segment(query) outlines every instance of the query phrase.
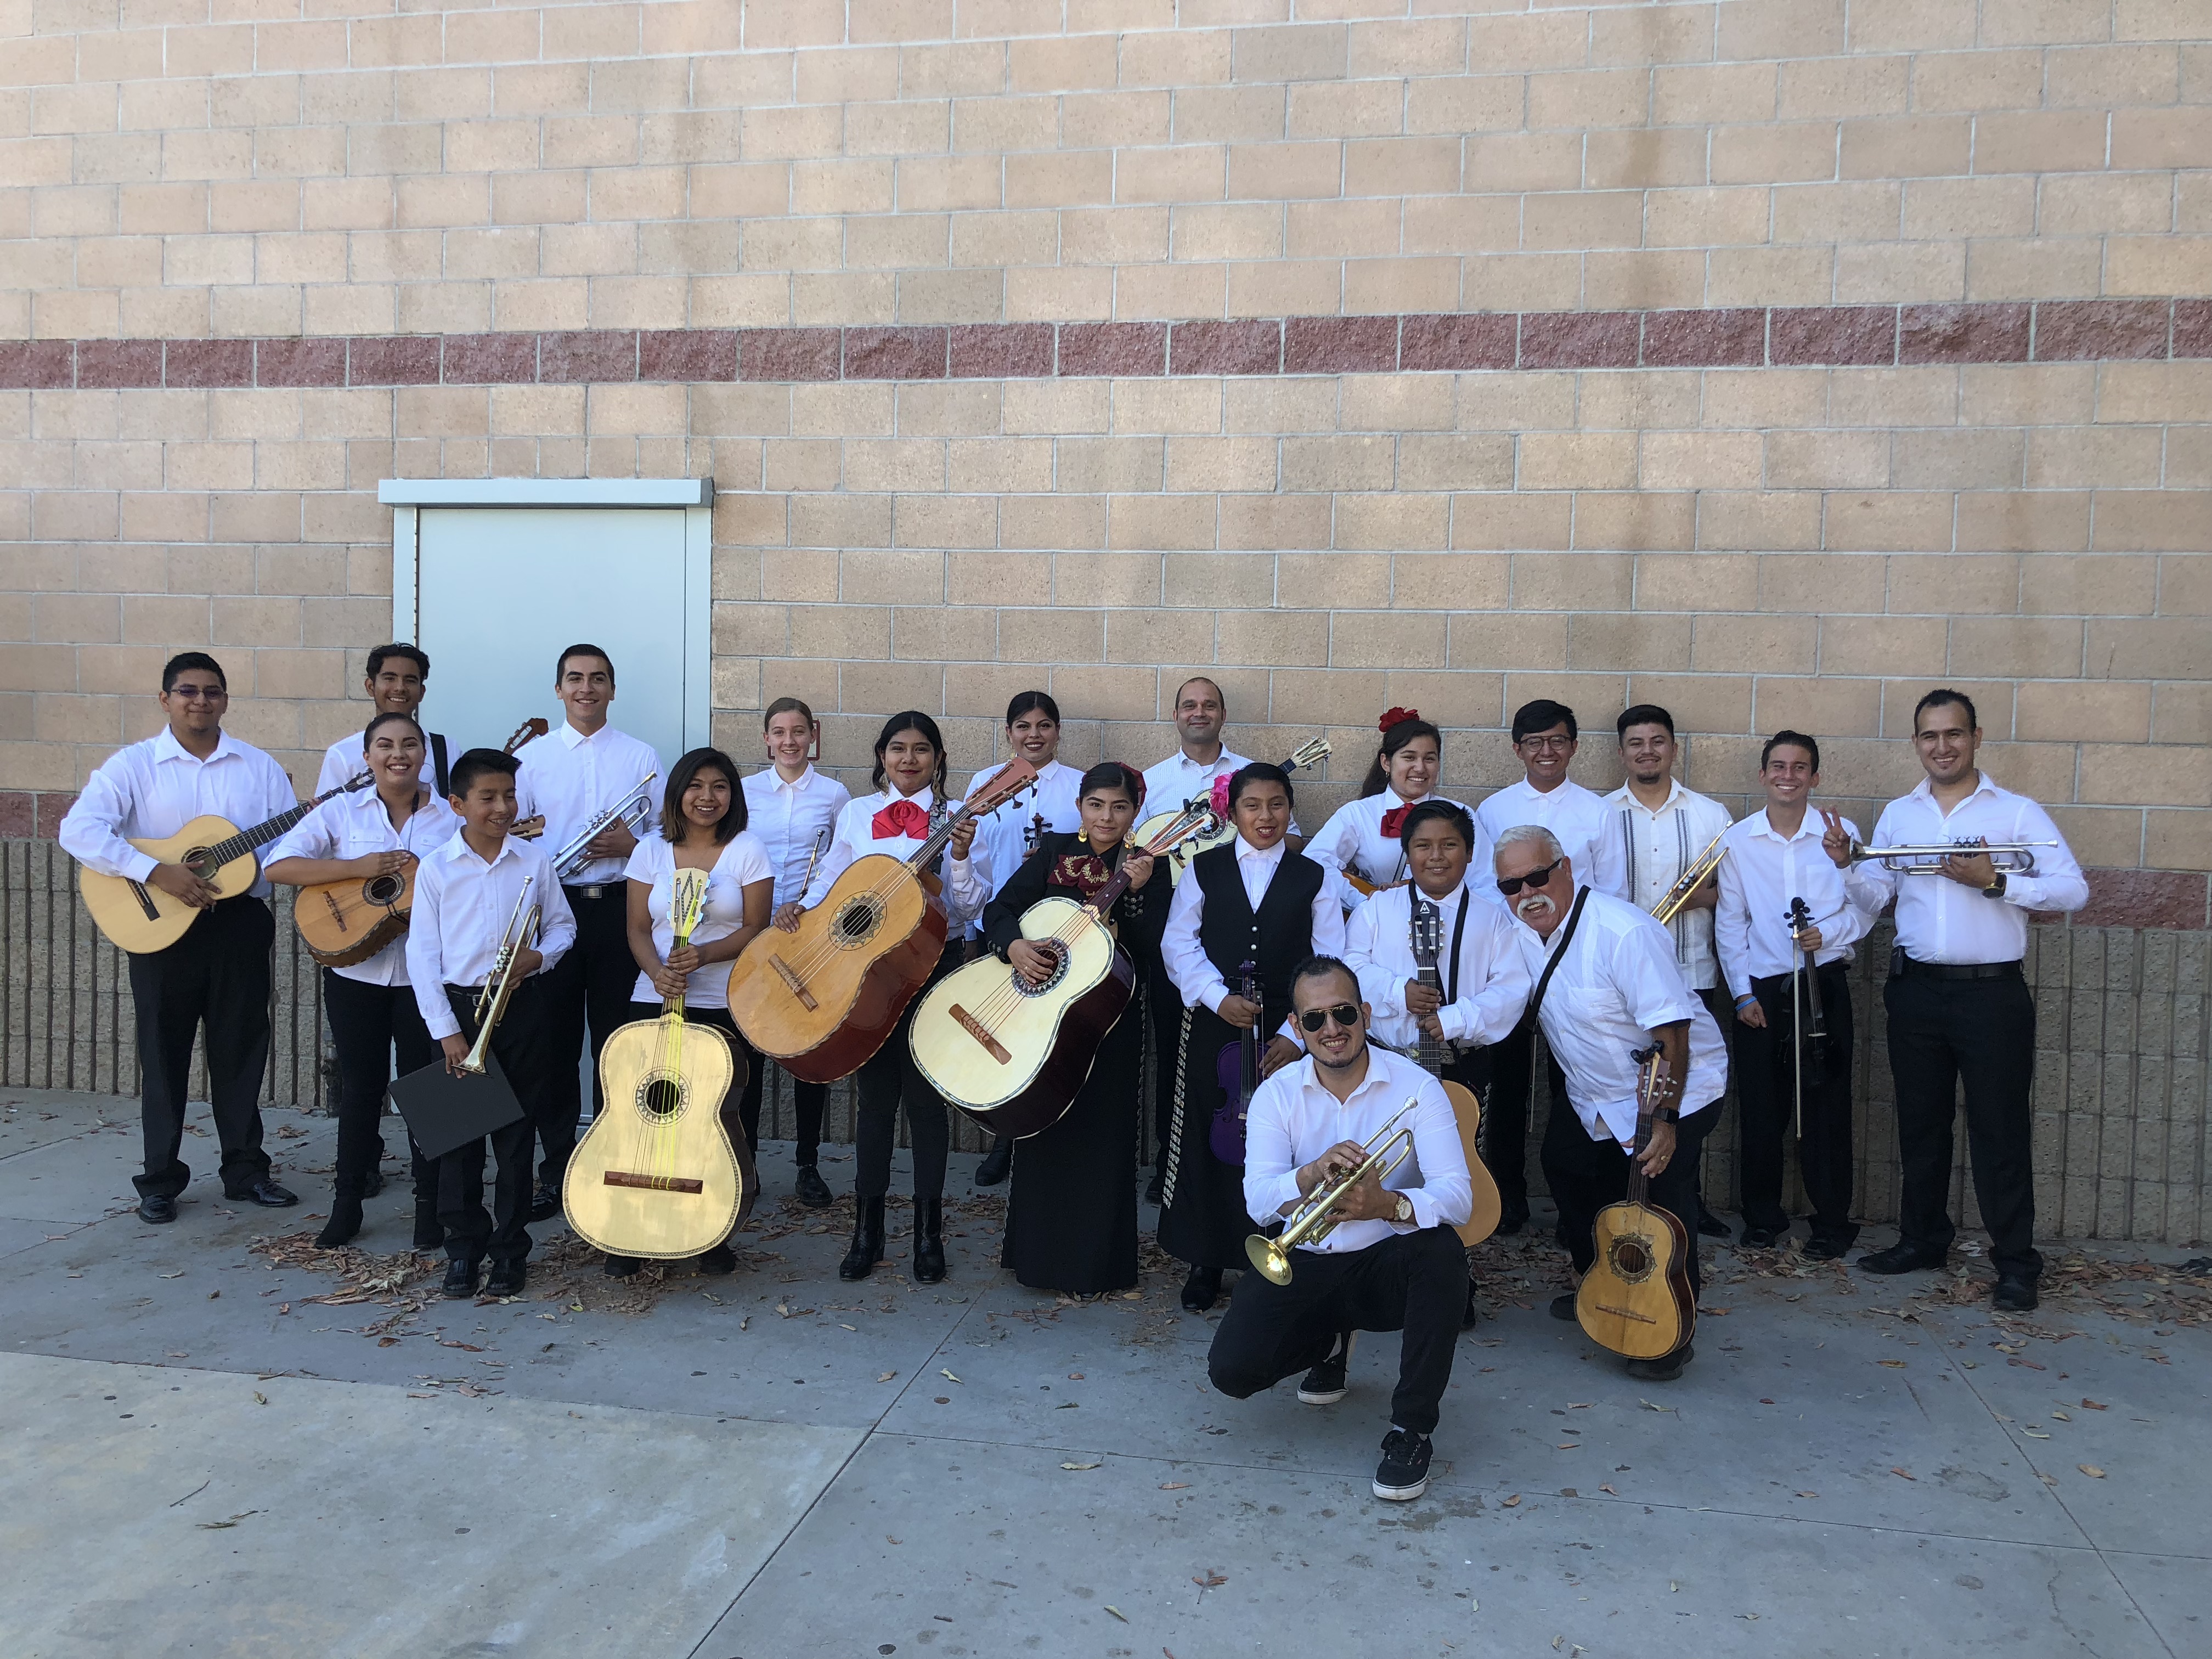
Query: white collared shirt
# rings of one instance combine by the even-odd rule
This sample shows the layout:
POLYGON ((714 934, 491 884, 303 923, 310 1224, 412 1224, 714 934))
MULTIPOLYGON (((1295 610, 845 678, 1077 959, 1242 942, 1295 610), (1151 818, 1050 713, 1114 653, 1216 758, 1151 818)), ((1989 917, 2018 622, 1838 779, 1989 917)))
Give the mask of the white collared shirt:
MULTIPOLYGON (((319 769, 313 793, 319 795, 343 786, 368 769, 363 733, 356 733, 334 741, 326 750, 319 769)), ((434 755, 427 731, 424 734, 423 758, 418 776, 422 786, 437 794, 437 785, 434 755)), ((449 763, 458 757, 458 753, 448 753, 449 763)))
MULTIPOLYGON (((873 828, 876 814, 898 800, 908 799, 928 812, 938 800, 932 788, 926 787, 910 798, 900 795, 894 787, 853 799, 837 814, 831 840, 802 902, 810 908, 820 903, 838 878, 857 858, 878 854, 907 860, 921 849, 927 838, 902 835, 877 836, 873 828)), ((989 868, 971 844, 971 856, 964 860, 954 858, 949 845, 942 854, 939 871, 949 931, 956 933, 981 914, 993 894, 989 868)), ((958 811, 962 801, 953 799, 944 803, 948 817, 958 811)))
POLYGON ((507 836, 496 857, 487 863, 458 832, 422 861, 416 876, 415 898, 406 939, 407 973, 430 1036, 440 1041, 462 1029, 446 994, 446 985, 480 986, 486 981, 526 884, 529 886, 530 902, 542 908, 539 933, 533 944, 544 958, 538 973, 551 970, 574 943, 576 926, 564 892, 553 874, 550 854, 537 843, 507 836))
POLYGON ((1904 876, 1871 860, 1853 866, 1847 881, 1855 898, 1874 915, 1894 897, 1896 941, 1914 961, 1965 965, 2018 961, 2025 955, 2028 911, 2072 912, 2087 903, 2087 884, 2077 861, 2050 815, 2036 801, 2002 788, 1984 770, 1972 793, 1946 816, 1927 780, 1883 810, 1874 830, 1875 846, 1935 844, 1978 837, 1990 842, 2057 841, 2057 847, 2033 848, 2037 867, 2033 874, 2008 876, 2005 893, 1997 900, 1942 876, 1904 876))
MULTIPOLYGON (((1228 750, 1225 745, 1211 766, 1191 760, 1180 749, 1142 773, 1146 794, 1138 814, 1139 821, 1178 809, 1190 799, 1209 797, 1215 780, 1226 777, 1251 763, 1249 757, 1228 750)), ((1302 835, 1294 815, 1286 832, 1291 837, 1302 835)))
MULTIPOLYGON (((1668 798, 1656 811, 1643 805, 1626 784, 1602 798, 1610 816, 1608 828, 1624 869, 1624 897, 1650 913, 1664 899, 1676 880, 1732 823, 1729 811, 1721 803, 1686 787, 1670 776, 1668 798)), ((1675 941, 1677 963, 1693 989, 1711 989, 1717 983, 1717 962, 1713 942, 1713 910, 1709 905, 1680 910, 1668 927, 1675 941)))
POLYGON ((1571 861, 1577 883, 1614 896, 1626 896, 1626 881, 1621 851, 1608 831, 1609 811, 1601 797, 1568 778, 1549 792, 1538 792, 1524 778, 1489 795, 1474 811, 1478 843, 1471 867, 1478 872, 1493 870, 1496 842, 1507 830, 1527 824, 1540 825, 1551 832, 1571 861))
MULTIPOLYGON (((1431 800, 1449 800, 1432 793, 1413 802, 1406 801, 1387 787, 1374 795, 1354 799, 1338 809, 1302 850, 1328 869, 1357 875, 1374 887, 1386 887, 1407 879, 1407 866, 1400 836, 1383 834, 1382 823, 1388 814, 1431 800)), ((1365 902, 1365 896, 1351 890, 1355 903, 1365 902)))
MULTIPOLYGON (((1565 1073, 1571 1105, 1593 1139, 1609 1135, 1625 1146, 1634 1144, 1638 1066, 1632 1054, 1649 1046, 1657 1026, 1687 1019, 1690 1072, 1678 1100, 1685 1116, 1720 1099, 1727 1083, 1727 1055, 1717 1025, 1675 965, 1671 937, 1650 915, 1625 901, 1592 891, 1571 945, 1545 993, 1538 1017, 1549 1047, 1565 1073)), ((1565 915, 1547 941, 1516 917, 1511 921, 1533 982, 1567 933, 1565 915)))
MULTIPOLYGON (((1162 944, 1163 963, 1188 1008, 1202 1005, 1215 1012, 1231 991, 1223 975, 1206 954, 1199 937, 1203 912, 1203 888, 1194 877, 1176 885, 1162 944)), ((1343 885, 1337 873, 1325 869, 1311 905, 1311 950, 1314 954, 1342 956, 1345 935, 1343 885)), ((1228 844, 1235 848, 1237 871, 1255 916, 1278 869, 1289 853, 1283 841, 1267 849, 1256 848, 1238 835, 1228 844)), ((1280 1032, 1297 1042, 1294 1022, 1286 1019, 1280 1032)))
MULTIPOLYGON (((705 913, 690 936, 690 944, 702 946, 726 938, 743 927, 745 890, 758 883, 774 880, 762 843, 750 830, 741 830, 720 848, 709 872, 705 913)), ((671 915, 675 866, 673 850, 656 830, 642 837, 629 859, 626 878, 646 886, 654 949, 664 963, 675 943, 671 915)), ((684 1000, 687 1009, 726 1008, 730 962, 717 962, 699 969, 687 976, 684 1000)), ((641 971, 631 996, 634 1002, 655 1003, 662 1000, 649 975, 641 971)))
MULTIPOLYGON (((1826 825, 1821 813, 1808 805, 1796 834, 1785 837, 1774 827, 1764 808, 1731 827, 1719 872, 1719 898, 1715 912, 1716 944, 1727 988, 1736 1000, 1751 993, 1751 980, 1791 973, 1796 957, 1787 918, 1791 899, 1802 896, 1823 940, 1815 959, 1820 964, 1852 959, 1852 945, 1869 931, 1872 917, 1848 895, 1843 876, 1822 848, 1826 825)), ((1849 833, 1856 840, 1857 828, 1844 820, 1849 833)))
MULTIPOLYGON (((1506 1036, 1518 1022, 1530 994, 1531 982, 1504 907, 1481 902, 1463 884, 1435 902, 1440 912, 1437 969, 1448 1000, 1438 1013, 1446 1040, 1472 1047, 1487 1046, 1506 1036), (1453 954, 1455 936, 1460 946, 1455 983, 1453 954)), ((1372 1036, 1400 1048, 1417 1048, 1422 1038, 1418 1022, 1406 1009, 1406 984, 1419 976, 1412 946, 1411 915, 1417 889, 1409 884, 1376 893, 1346 921, 1346 959, 1359 978, 1362 994, 1372 1009, 1372 1036)))
MULTIPOLYGON (((265 864, 292 858, 329 860, 353 860, 394 851, 410 852, 420 862, 459 832, 462 822, 447 802, 424 786, 422 800, 401 827, 394 830, 386 805, 373 787, 324 802, 268 850, 265 864)), ((404 933, 372 957, 356 963, 331 968, 332 973, 366 984, 390 987, 409 984, 404 933)))
MULTIPOLYGON (((159 733, 117 750, 94 770, 59 825, 58 841, 69 855, 98 873, 143 882, 159 861, 130 845, 131 839, 161 839, 173 836, 194 818, 210 814, 223 818, 240 831, 253 830, 301 804, 289 775, 272 757, 222 731, 216 750, 204 762, 188 752, 166 726, 159 733)), ((258 874, 250 893, 265 897, 270 884, 258 874)))
POLYGON ((799 778, 786 783, 773 766, 744 777, 742 786, 748 812, 747 830, 757 838, 775 878, 773 908, 800 899, 805 893, 809 866, 817 839, 832 826, 839 811, 852 798, 846 785, 824 775, 810 764, 799 778))
POLYGON ((1355 1251, 1418 1228, 1463 1224, 1471 1215, 1471 1180, 1452 1107, 1439 1082, 1413 1061, 1370 1044, 1367 1075, 1342 1103, 1316 1080, 1316 1061, 1309 1055, 1284 1066, 1256 1088, 1249 1107, 1243 1189, 1248 1214, 1263 1223, 1277 1216, 1283 1205, 1298 1200, 1297 1170, 1342 1141, 1367 1142, 1411 1101, 1417 1103, 1397 1127, 1413 1131, 1414 1154, 1381 1182, 1386 1190, 1406 1194, 1413 1213, 1411 1224, 1367 1218, 1337 1224, 1321 1240, 1299 1247, 1328 1255, 1355 1251))
MULTIPOLYGON (((517 782, 518 817, 526 818, 542 814, 546 821, 539 843, 554 855, 595 818, 633 793, 647 774, 659 774, 661 761, 652 747, 607 724, 588 736, 565 721, 546 738, 533 741, 520 751, 517 782)), ((626 860, 614 856, 591 860, 562 878, 574 885, 603 884, 620 878, 626 860)), ((657 817, 667 780, 656 775, 648 787, 653 818, 657 817)))
MULTIPOLYGON (((1082 826, 1079 802, 1082 771, 1054 760, 1038 770, 1036 781, 978 821, 975 844, 991 876, 994 895, 1019 870, 1036 835, 1044 832, 1073 833, 1082 826)), ((1005 769, 1005 762, 975 773, 963 799, 974 797, 1005 769)), ((981 933, 980 921, 970 924, 970 933, 981 933)))

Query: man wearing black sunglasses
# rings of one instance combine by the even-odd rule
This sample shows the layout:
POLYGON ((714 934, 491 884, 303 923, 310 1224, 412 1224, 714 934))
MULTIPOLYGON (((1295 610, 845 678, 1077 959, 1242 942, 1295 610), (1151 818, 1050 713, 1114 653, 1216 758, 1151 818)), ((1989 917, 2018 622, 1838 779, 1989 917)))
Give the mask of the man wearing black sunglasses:
POLYGON ((1291 987, 1292 1011, 1308 1053, 1262 1082, 1250 1102, 1243 1193, 1252 1217, 1287 1216, 1307 1196, 1363 1165, 1393 1118, 1413 1135, 1413 1155, 1387 1175, 1370 1174, 1341 1197, 1328 1231, 1291 1249, 1291 1279, 1279 1285, 1256 1272, 1241 1276, 1210 1351, 1209 1376, 1220 1392, 1243 1400, 1303 1370, 1302 1403, 1333 1405, 1348 1393, 1346 1370, 1354 1331, 1402 1331, 1399 1376, 1382 1458, 1370 1490, 1384 1500, 1409 1501, 1425 1492, 1441 1398, 1449 1382, 1467 1284, 1463 1250, 1454 1228, 1469 1216, 1469 1176, 1451 1107, 1438 1082, 1413 1061, 1367 1042, 1368 1011, 1352 968, 1333 957, 1314 956, 1297 967, 1291 987))

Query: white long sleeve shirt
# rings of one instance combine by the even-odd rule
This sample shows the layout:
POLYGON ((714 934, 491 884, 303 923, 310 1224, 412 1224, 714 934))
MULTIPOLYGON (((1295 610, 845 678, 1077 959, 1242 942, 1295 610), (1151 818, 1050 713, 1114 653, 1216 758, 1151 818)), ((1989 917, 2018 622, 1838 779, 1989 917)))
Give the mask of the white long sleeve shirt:
POLYGON ((415 900, 406 939, 406 966, 420 1012, 434 1041, 455 1034, 462 1029, 447 996, 445 986, 480 987, 489 978, 499 946, 526 884, 532 902, 542 908, 540 930, 534 944, 544 957, 538 974, 550 970, 574 942, 574 918, 546 853, 539 845, 508 836, 495 858, 488 862, 470 848, 463 835, 457 834, 423 860, 416 876, 415 900))
MULTIPOLYGON (((893 787, 853 799, 838 813, 829 848, 819 863, 803 902, 808 908, 819 904, 841 875, 859 857, 880 854, 906 860, 920 851, 927 837, 877 833, 876 816, 899 800, 908 799, 927 813, 937 800, 933 789, 926 787, 912 797, 903 797, 893 787)), ((941 857, 939 872, 949 930, 955 934, 980 915, 994 893, 988 866, 971 846, 971 857, 956 860, 948 846, 941 857)), ((945 803, 947 816, 957 813, 962 802, 954 799, 945 803)))
MULTIPOLYGON (((705 913, 690 937, 692 945, 704 945, 726 938, 743 927, 745 889, 773 878, 759 841, 749 830, 741 830, 720 848, 716 860, 709 871, 705 913)), ((641 837, 626 866, 626 878, 646 887, 654 948, 664 963, 675 945, 672 913, 676 860, 669 844, 656 831, 641 837)), ((714 962, 688 975, 684 1000, 687 1009, 726 1008, 730 962, 714 962)), ((653 1004, 662 1000, 649 975, 641 971, 632 992, 633 1001, 653 1004)))
MULTIPOLYGON (((1787 916, 1792 897, 1803 897, 1813 925, 1823 934, 1816 963, 1851 960, 1853 945, 1869 931, 1872 916, 1847 893, 1844 876, 1822 848, 1826 824, 1820 814, 1808 805, 1796 834, 1786 837, 1775 829, 1764 808, 1731 828, 1719 872, 1719 896, 1715 913, 1715 938, 1726 985, 1731 997, 1739 1000, 1750 993, 1752 980, 1791 973, 1796 957, 1787 916)), ((1858 831, 1844 820, 1854 840, 1858 831)))
MULTIPOLYGON (((325 801, 267 850, 265 862, 270 865, 289 858, 343 861, 395 851, 408 852, 420 862, 459 833, 462 821, 449 805, 426 786, 424 799, 397 830, 381 798, 372 788, 325 801)), ((351 965, 332 967, 330 971, 361 983, 387 987, 409 984, 404 933, 372 957, 351 965)))
POLYGON ((1325 1255, 1355 1251, 1418 1228, 1464 1224, 1471 1212, 1471 1180, 1455 1116, 1440 1083, 1413 1061, 1370 1044, 1368 1074, 1342 1103, 1317 1081, 1310 1055, 1287 1065, 1258 1086, 1249 1106, 1243 1188, 1248 1214, 1263 1223, 1300 1197, 1296 1172, 1339 1143, 1368 1141, 1411 1100, 1416 1106, 1398 1126, 1413 1131, 1414 1154, 1381 1182, 1386 1190, 1405 1194, 1413 1212, 1411 1224, 1368 1218, 1337 1224, 1320 1240, 1298 1247, 1325 1255))
MULTIPOLYGON (((546 821, 539 842, 550 854, 556 854, 578 832, 632 793, 648 774, 660 774, 661 762, 653 747, 608 725, 588 736, 565 722, 548 736, 531 743, 520 751, 516 787, 519 817, 543 815, 546 821)), ((613 855, 590 860, 562 878, 573 885, 605 884, 621 879, 626 859, 613 855)), ((656 818, 667 779, 657 775, 648 788, 656 818)))
MULTIPOLYGON (((1210 766, 1192 760, 1180 750, 1143 771, 1146 797, 1139 810, 1139 821, 1178 808, 1188 800, 1209 795, 1216 779, 1230 776, 1250 762, 1250 758, 1224 748, 1210 766)), ((1293 836, 1302 834, 1294 815, 1286 833, 1293 836)))
MULTIPOLYGON (((1626 785, 1602 798, 1609 815, 1609 830, 1624 863, 1624 897, 1650 913, 1665 897, 1677 878, 1732 822, 1727 809, 1716 800, 1685 787, 1678 779, 1670 778, 1668 799, 1656 811, 1638 800, 1626 785)), ((1668 927, 1675 939, 1677 963, 1693 989, 1711 989, 1717 982, 1717 962, 1713 942, 1713 908, 1703 905, 1681 911, 1668 927)))
MULTIPOLYGON (((159 733, 119 750, 95 769, 59 826, 58 839, 64 852, 98 873, 144 883, 159 861, 130 845, 131 839, 161 839, 173 835, 196 817, 213 814, 240 830, 251 830, 298 805, 300 801, 289 777, 271 756, 223 732, 214 752, 205 761, 192 756, 166 726, 159 733)), ((250 893, 266 897, 270 884, 258 874, 250 893)))
MULTIPOLYGON (((1163 963, 1188 1008, 1202 1005, 1216 1013, 1231 990, 1200 943, 1199 933, 1204 902, 1201 884, 1194 876, 1176 885, 1162 943, 1163 963)), ((1325 870, 1311 904, 1311 953, 1342 957, 1345 939, 1344 898, 1346 890, 1335 872, 1325 870)), ((1239 836, 1233 840, 1238 872, 1255 915, 1288 850, 1282 841, 1264 850, 1254 847, 1239 836)), ((1280 1033, 1299 1042, 1293 1021, 1285 1019, 1280 1033)))
POLYGON ((852 798, 848 787, 811 766, 797 779, 786 783, 772 766, 744 778, 742 787, 748 811, 747 830, 756 836, 775 875, 774 908, 803 898, 810 862, 817 838, 833 827, 836 816, 852 798))
MULTIPOLYGON (((1507 1036, 1520 1019, 1533 987, 1504 907, 1484 902, 1464 884, 1437 901, 1440 938, 1437 968, 1447 1000, 1438 1014, 1447 1040, 1468 1047, 1487 1046, 1507 1036), (1455 938, 1460 942, 1457 963, 1453 962, 1455 938)), ((1411 884, 1376 893, 1352 914, 1346 922, 1345 959, 1358 976, 1363 997, 1372 1011, 1371 1036, 1399 1048, 1414 1048, 1422 1038, 1417 1020, 1406 1008, 1406 986, 1419 975, 1412 946, 1411 911, 1418 890, 1411 884)))
POLYGON ((1549 792, 1537 792, 1524 778, 1492 793, 1474 811, 1478 843, 1471 867, 1479 872, 1493 870, 1495 842, 1509 829, 1527 824, 1540 825, 1550 831, 1571 860, 1577 884, 1616 897, 1626 896, 1626 872, 1621 851, 1608 832, 1608 812, 1604 799, 1568 778, 1549 792))
MULTIPOLYGON (((1374 887, 1386 887, 1406 879, 1408 869, 1400 836, 1384 831, 1384 821, 1394 812, 1401 815, 1423 802, 1447 799, 1431 793, 1413 803, 1404 800, 1387 787, 1375 795, 1354 799, 1338 809, 1302 850, 1328 870, 1357 875, 1374 887)), ((1353 890, 1356 903, 1365 900, 1353 890)))
POLYGON ((1931 844, 1978 838, 1992 842, 2057 841, 2056 848, 2036 848, 2034 873, 2008 876, 2005 894, 1996 899, 1942 876, 1904 876, 1872 860, 1853 866, 1846 880, 1854 897, 1872 915, 1894 898, 1897 942, 1914 961, 1950 964, 1993 963, 2020 960, 2025 955, 2029 911, 2077 911, 2088 902, 2087 883, 2077 861, 2050 815, 2033 799, 2002 789, 1984 770, 1973 792, 1946 815, 1925 780, 1909 794, 1887 805, 1875 823, 1873 846, 1931 844))
MULTIPOLYGON (((1046 832, 1073 833, 1082 827, 1079 803, 1082 775, 1080 770, 1054 760, 1038 770, 1036 781, 978 821, 975 845, 990 873, 994 896, 1018 871, 1036 834, 1046 832)), ((1002 763, 975 773, 962 799, 972 798, 1000 774, 1007 763, 1002 763)), ((970 933, 981 933, 980 918, 969 925, 970 933)))

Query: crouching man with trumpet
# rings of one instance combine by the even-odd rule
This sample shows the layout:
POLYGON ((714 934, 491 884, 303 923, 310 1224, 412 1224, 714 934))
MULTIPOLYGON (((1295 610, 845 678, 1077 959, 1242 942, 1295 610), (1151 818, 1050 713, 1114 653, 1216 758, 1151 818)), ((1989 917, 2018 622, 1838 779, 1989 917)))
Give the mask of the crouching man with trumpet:
POLYGON ((1279 1235, 1255 1235, 1246 1248, 1256 1271, 1241 1277, 1212 1344, 1208 1369, 1215 1388, 1243 1400, 1303 1371, 1298 1400, 1315 1406, 1334 1404, 1349 1392, 1346 1370, 1354 1331, 1402 1332, 1399 1378, 1373 1492, 1385 1500, 1408 1501, 1425 1492, 1441 1399, 1449 1379, 1466 1292, 1465 1254, 1455 1228, 1470 1214, 1470 1181, 1454 1112, 1438 1081, 1413 1061, 1367 1042, 1368 1011, 1352 968, 1333 957, 1314 956, 1294 970, 1290 999, 1308 1054, 1264 1080, 1249 1103, 1243 1195, 1252 1216, 1284 1218, 1279 1235))

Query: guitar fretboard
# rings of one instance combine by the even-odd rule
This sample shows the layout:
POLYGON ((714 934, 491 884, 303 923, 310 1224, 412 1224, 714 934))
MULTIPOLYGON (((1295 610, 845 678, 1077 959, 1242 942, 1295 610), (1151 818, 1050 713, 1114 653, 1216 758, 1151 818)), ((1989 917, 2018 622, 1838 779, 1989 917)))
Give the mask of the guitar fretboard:
POLYGON ((217 869, 254 850, 277 839, 320 805, 368 781, 365 776, 319 795, 248 830, 241 831, 207 849, 208 869, 217 869))

